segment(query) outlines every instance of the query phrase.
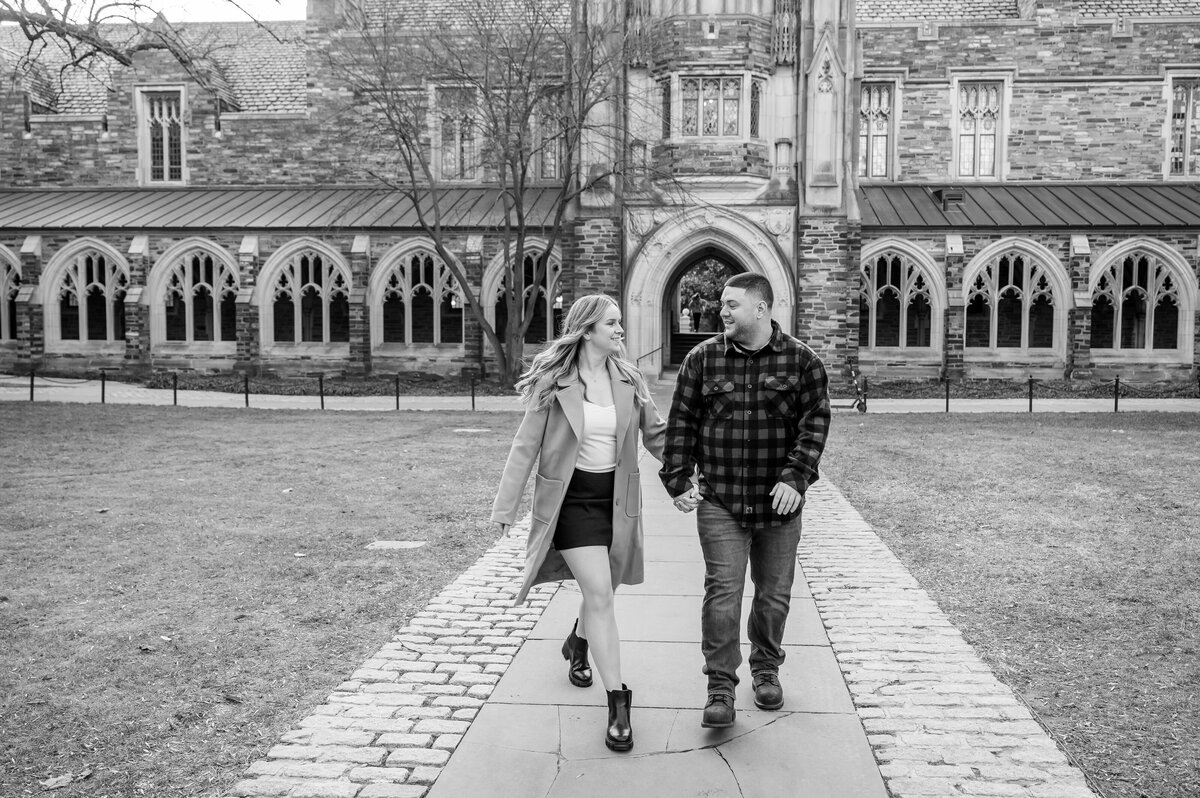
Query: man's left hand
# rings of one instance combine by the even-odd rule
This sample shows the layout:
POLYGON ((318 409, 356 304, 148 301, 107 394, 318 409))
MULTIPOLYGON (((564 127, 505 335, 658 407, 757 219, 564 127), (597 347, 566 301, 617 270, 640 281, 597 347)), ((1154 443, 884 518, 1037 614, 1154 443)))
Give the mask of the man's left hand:
POLYGON ((804 501, 803 495, 787 484, 779 481, 769 494, 773 497, 772 508, 778 515, 788 515, 800 508, 804 501))

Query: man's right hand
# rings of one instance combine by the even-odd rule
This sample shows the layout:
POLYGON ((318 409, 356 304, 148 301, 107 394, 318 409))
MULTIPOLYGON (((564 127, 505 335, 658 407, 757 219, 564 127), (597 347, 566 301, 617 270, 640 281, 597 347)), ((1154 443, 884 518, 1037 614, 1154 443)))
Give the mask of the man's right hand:
POLYGON ((676 497, 673 501, 676 508, 682 512, 688 513, 696 509, 700 501, 700 497, 698 487, 694 485, 689 491, 676 497))

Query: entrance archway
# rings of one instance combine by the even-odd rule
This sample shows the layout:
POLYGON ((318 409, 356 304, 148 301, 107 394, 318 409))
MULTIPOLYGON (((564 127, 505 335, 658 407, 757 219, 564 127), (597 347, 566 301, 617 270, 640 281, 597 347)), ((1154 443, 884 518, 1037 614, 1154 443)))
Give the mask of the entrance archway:
POLYGON ((781 216, 778 224, 759 224, 740 214, 712 207, 690 209, 677 214, 655 211, 665 217, 637 248, 630 266, 625 314, 630 357, 637 359, 642 370, 653 379, 660 376, 669 358, 668 312, 680 279, 707 253, 719 253, 739 270, 763 274, 771 283, 775 298, 772 316, 787 333, 794 333, 795 292, 790 253, 792 223, 788 217, 781 216))
POLYGON ((695 345, 721 330, 719 314, 721 293, 726 279, 745 270, 725 253, 711 247, 698 252, 691 260, 683 262, 670 283, 663 304, 665 345, 662 351, 664 367, 677 367, 695 345))

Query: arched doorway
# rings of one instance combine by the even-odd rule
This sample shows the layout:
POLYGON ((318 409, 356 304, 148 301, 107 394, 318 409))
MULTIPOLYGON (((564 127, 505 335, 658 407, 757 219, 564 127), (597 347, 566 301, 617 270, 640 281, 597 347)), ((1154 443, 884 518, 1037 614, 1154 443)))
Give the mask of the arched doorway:
POLYGON ((720 249, 709 247, 697 252, 678 269, 669 284, 664 299, 663 308, 665 319, 665 367, 677 367, 695 345, 721 331, 722 327, 719 315, 721 295, 725 281, 734 275, 746 271, 734 259, 720 249))
POLYGON ((643 371, 653 379, 663 374, 669 341, 665 337, 669 315, 662 306, 674 296, 673 286, 703 252, 720 251, 738 270, 762 274, 770 280, 775 296, 772 318, 788 333, 794 330, 795 290, 792 275, 792 228, 784 210, 779 209, 779 224, 772 223, 773 217, 764 212, 761 219, 751 219, 740 212, 707 206, 669 212, 665 209, 657 210, 634 251, 626 289, 625 325, 629 352, 643 371))

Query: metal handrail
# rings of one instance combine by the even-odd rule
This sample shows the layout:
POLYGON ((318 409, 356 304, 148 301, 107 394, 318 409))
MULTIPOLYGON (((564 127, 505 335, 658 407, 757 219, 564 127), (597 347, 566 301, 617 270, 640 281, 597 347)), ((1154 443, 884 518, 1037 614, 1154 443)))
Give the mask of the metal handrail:
POLYGON ((665 344, 657 348, 641 355, 635 361, 635 365, 639 365, 642 360, 663 350, 666 346, 665 344))

